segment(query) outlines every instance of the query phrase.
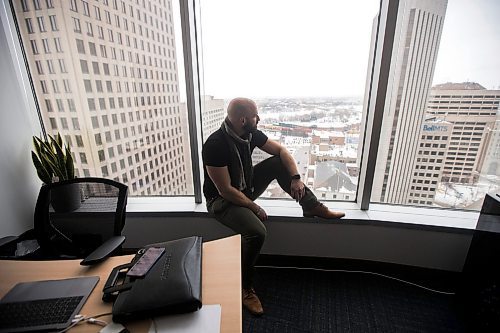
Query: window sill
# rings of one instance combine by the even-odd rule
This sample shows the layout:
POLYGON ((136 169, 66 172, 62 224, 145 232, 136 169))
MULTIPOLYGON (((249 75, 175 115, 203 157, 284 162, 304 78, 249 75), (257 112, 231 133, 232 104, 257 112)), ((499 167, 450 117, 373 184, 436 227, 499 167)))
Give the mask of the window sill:
MULTIPOLYGON (((379 204, 371 204, 370 209, 366 211, 360 210, 358 205, 353 202, 323 202, 330 208, 336 210, 344 211, 346 215, 345 219, 352 220, 380 221, 421 225, 447 227, 465 229, 475 229, 479 214, 478 212, 427 208, 421 208, 406 206, 389 205, 379 204)), ((205 202, 197 205, 194 201, 194 197, 128 197, 127 212, 198 212, 207 213, 205 202)), ((299 205, 291 200, 274 200, 258 199, 257 203, 265 209, 269 216, 290 217, 302 217, 302 211, 299 205)))

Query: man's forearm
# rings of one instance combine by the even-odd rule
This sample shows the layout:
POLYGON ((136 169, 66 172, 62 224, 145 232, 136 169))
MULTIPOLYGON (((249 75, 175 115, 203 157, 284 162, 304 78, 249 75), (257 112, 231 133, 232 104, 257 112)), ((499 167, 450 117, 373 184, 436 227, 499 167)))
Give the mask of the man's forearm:
POLYGON ((279 156, 283 164, 291 176, 298 174, 298 170, 295 161, 291 155, 286 149, 282 149, 280 152, 279 156))
POLYGON ((220 195, 225 199, 231 202, 236 205, 248 208, 254 212, 259 210, 260 207, 256 204, 244 194, 242 192, 231 186, 226 189, 225 190, 220 192, 220 195))

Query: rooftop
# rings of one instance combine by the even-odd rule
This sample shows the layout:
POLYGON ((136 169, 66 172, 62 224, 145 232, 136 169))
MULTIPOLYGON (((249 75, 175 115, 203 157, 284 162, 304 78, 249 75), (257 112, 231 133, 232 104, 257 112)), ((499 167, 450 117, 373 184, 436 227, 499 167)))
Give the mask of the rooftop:
POLYGON ((472 82, 466 82, 458 83, 446 82, 448 83, 439 84, 432 87, 432 89, 441 90, 485 90, 486 88, 479 84, 480 83, 472 82))

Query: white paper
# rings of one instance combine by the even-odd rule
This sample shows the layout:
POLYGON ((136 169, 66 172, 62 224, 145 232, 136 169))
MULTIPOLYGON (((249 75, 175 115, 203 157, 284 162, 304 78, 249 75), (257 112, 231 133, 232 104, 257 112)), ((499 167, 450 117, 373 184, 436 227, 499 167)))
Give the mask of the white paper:
POLYGON ((150 325, 149 333, 161 333, 165 332, 172 333, 220 333, 221 309, 221 305, 217 304, 215 305, 203 305, 200 310, 190 313, 157 317, 154 318, 154 322, 150 325))

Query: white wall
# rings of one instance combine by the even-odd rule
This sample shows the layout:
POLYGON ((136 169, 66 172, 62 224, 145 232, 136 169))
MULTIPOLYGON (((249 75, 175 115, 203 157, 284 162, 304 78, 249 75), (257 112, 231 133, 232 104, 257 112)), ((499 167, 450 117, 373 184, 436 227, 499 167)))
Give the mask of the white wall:
POLYGON ((5 7, 6 1, 1 1, 0 6, 0 151, 0 237, 19 234, 33 227, 33 210, 41 183, 37 177, 30 157, 32 135, 39 134, 41 130, 33 104, 21 83, 26 77, 26 72, 22 73, 23 67, 20 66, 18 59, 22 62, 22 56, 17 54, 19 50, 8 24, 11 19, 9 9, 5 7))
MULTIPOLYGON (((272 217, 266 223, 267 235, 261 254, 367 260, 458 272, 462 269, 472 237, 472 231, 453 228, 417 227, 395 223, 394 226, 386 223, 369 223, 365 221, 349 220, 344 223, 303 223, 300 218, 280 218, 272 217)), ((128 213, 125 227, 122 233, 127 237, 124 247, 129 248, 139 248, 147 244, 196 235, 202 236, 207 241, 231 235, 232 231, 209 216, 175 216, 175 213, 167 214, 128 213)))

